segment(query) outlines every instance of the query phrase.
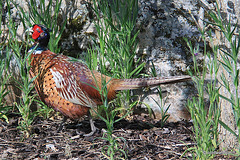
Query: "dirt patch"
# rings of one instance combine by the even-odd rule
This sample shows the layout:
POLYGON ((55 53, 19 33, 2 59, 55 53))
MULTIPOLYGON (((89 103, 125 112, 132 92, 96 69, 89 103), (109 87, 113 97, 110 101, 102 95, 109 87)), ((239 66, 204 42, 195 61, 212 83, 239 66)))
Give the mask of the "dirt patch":
MULTIPOLYGON (((103 146, 108 145, 108 142, 99 138, 103 136, 104 128, 107 128, 102 120, 95 120, 95 124, 99 129, 97 133, 90 137, 84 137, 83 134, 90 132, 90 127, 88 121, 84 120, 80 122, 75 122, 68 120, 60 131, 58 130, 62 122, 61 118, 53 120, 44 120, 40 117, 35 120, 33 127, 33 132, 32 136, 28 138, 24 138, 20 131, 17 128, 18 121, 16 117, 9 126, 4 123, 1 124, 0 141, 0 159, 71 159, 107 159, 107 157, 101 153, 103 146)), ((114 129, 114 136, 118 137, 122 137, 126 140, 118 139, 118 142, 121 148, 125 150, 129 159, 187 159, 187 156, 180 157, 186 149, 195 145, 192 139, 193 136, 192 131, 192 124, 188 122, 167 123, 162 129, 156 120, 151 119, 147 116, 134 115, 131 120, 122 120, 115 124, 114 129)), ((191 158, 191 154, 187 154, 188 158, 191 158)))

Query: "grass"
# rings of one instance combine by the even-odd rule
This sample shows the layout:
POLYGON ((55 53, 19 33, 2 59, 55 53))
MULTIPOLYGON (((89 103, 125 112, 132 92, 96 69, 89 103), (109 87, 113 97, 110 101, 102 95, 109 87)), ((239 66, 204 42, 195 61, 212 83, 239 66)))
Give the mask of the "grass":
MULTIPOLYGON (((204 53, 205 59, 209 60, 208 65, 205 61, 203 65, 203 70, 200 74, 199 68, 197 65, 196 57, 196 53, 199 53, 198 47, 194 49, 191 43, 187 41, 189 47, 193 57, 194 67, 194 72, 189 73, 195 76, 193 80, 198 92, 198 96, 193 98, 193 99, 188 101, 188 108, 191 115, 191 118, 193 122, 194 130, 193 129, 194 134, 194 138, 196 142, 197 146, 187 149, 193 153, 193 159, 210 159, 214 158, 214 152, 217 148, 219 143, 217 140, 218 136, 218 129, 220 113, 219 106, 219 87, 217 86, 217 82, 216 75, 218 71, 218 66, 216 57, 217 53, 214 49, 214 55, 213 60, 209 53, 204 53), (207 72, 211 73, 210 74, 210 83, 205 86, 207 72), (205 99, 206 93, 210 102, 210 106, 206 105, 205 99)), ((204 42, 206 48, 206 43, 205 39, 204 32, 202 32, 204 42)))
MULTIPOLYGON (((212 30, 207 30, 199 28, 204 44, 203 55, 204 53, 203 64, 200 66, 202 70, 201 73, 196 57, 200 51, 198 46, 194 48, 190 42, 186 40, 188 46, 192 55, 194 64, 193 71, 189 73, 193 76, 195 85, 199 95, 188 101, 188 108, 190 112, 194 127, 193 131, 195 140, 197 145, 186 150, 192 152, 193 159, 212 159, 214 158, 219 145, 221 143, 218 139, 219 134, 218 129, 219 125, 221 125, 230 132, 237 138, 239 144, 240 118, 239 106, 240 99, 238 95, 239 91, 239 69, 236 67, 239 65, 238 58, 240 43, 240 37, 234 34, 238 24, 232 25, 230 19, 227 21, 221 17, 220 9, 216 5, 216 11, 208 11, 210 19, 211 17, 211 22, 209 21, 205 22, 205 25, 211 25, 219 29, 219 31, 223 33, 225 40, 229 42, 230 48, 226 50, 220 46, 213 43, 212 30), (238 131, 233 131, 232 129, 219 119, 221 114, 220 109, 222 104, 220 102, 221 99, 225 99, 232 105, 235 121, 238 131), (220 92, 221 87, 226 88, 231 98, 226 97, 226 94, 220 92), (221 66, 231 77, 226 78, 224 74, 218 70, 221 66), (207 51, 207 39, 209 39, 209 43, 211 43, 211 51, 207 51), (207 94, 209 101, 209 105, 206 105, 204 98, 207 94), (230 87, 229 78, 233 80, 234 87, 230 87), (207 78, 207 73, 209 76, 209 83, 205 85, 207 78), (222 60, 219 60, 218 56, 220 56, 222 60), (219 80, 217 75, 221 75, 219 80)), ((239 150, 239 147, 235 149, 239 150)))
MULTIPOLYGON (((103 130, 103 135, 100 139, 104 140, 109 143, 108 144, 108 145, 103 146, 102 150, 102 154, 108 159, 114 160, 115 159, 126 159, 127 157, 126 149, 125 146, 120 146, 118 142, 120 140, 124 142, 127 141, 122 137, 117 137, 113 135, 114 125, 114 124, 127 116, 130 112, 129 110, 125 115, 120 118, 116 119, 116 115, 118 114, 121 109, 120 107, 114 108, 116 109, 111 108, 111 103, 110 105, 107 99, 108 92, 107 87, 108 81, 107 83, 103 76, 102 78, 102 87, 98 86, 96 88, 101 94, 103 104, 101 107, 102 110, 100 110, 105 112, 104 116, 94 109, 93 110, 97 115, 99 117, 105 122, 106 126, 106 130, 103 130)), ((130 109, 132 108, 130 105, 130 109)))
MULTIPOLYGON (((8 95, 9 91, 7 89, 7 82, 9 79, 11 75, 6 74, 6 72, 8 69, 10 61, 10 55, 8 54, 5 55, 7 56, 3 58, 5 45, 2 44, 5 44, 5 40, 0 46, 0 78, 1 76, 0 85, 0 118, 6 120, 4 121, 8 122, 8 118, 7 114, 12 107, 6 105, 6 102, 4 102, 4 98, 8 95)), ((0 36, 1 38, 2 36, 2 26, 0 22, 0 36)), ((2 9, 0 12, 0 21, 2 20, 2 9)), ((0 9, 1 7, 2 3, 1 5, 0 3, 0 9)))
MULTIPOLYGON (((227 90, 229 95, 230 95, 230 99, 227 95, 221 93, 220 97, 228 101, 230 105, 231 104, 234 117, 237 128, 238 131, 234 131, 222 121, 220 121, 220 124, 227 130, 233 134, 237 138, 239 143, 240 143, 240 134, 239 136, 240 130, 240 99, 239 95, 240 91, 239 82, 239 62, 240 40, 240 35, 234 35, 235 32, 237 32, 237 23, 233 26, 232 27, 231 20, 230 18, 229 21, 225 22, 221 16, 221 14, 219 8, 217 8, 217 13, 211 12, 210 13, 211 18, 213 19, 214 23, 210 23, 212 24, 219 28, 220 30, 224 35, 226 40, 230 45, 230 51, 226 50, 223 48, 219 48, 220 52, 221 61, 219 61, 220 64, 229 75, 229 77, 225 77, 227 76, 223 73, 220 73, 221 75, 222 86, 227 90), (229 87, 231 86, 229 79, 233 80, 233 87, 229 87)), ((240 146, 238 146, 238 150, 240 151, 240 146)))
MULTIPOLYGON (((138 31, 135 30, 135 26, 138 9, 138 1, 136 0, 125 1, 117 0, 110 4, 107 0, 100 1, 96 0, 93 3, 93 9, 97 19, 95 25, 97 32, 97 39, 94 39, 95 43, 88 52, 87 62, 91 70, 97 70, 106 75, 116 78, 132 78, 137 76, 142 70, 144 66, 144 63, 140 64, 140 58, 136 62, 134 58, 136 55, 137 39, 138 31)), ((98 88, 102 96, 103 105, 99 107, 97 111, 95 111, 100 118, 105 122, 107 127, 102 139, 103 139, 110 143, 102 148, 102 154, 106 156, 109 159, 123 159, 127 158, 126 149, 118 144, 119 139, 126 141, 121 137, 117 137, 113 136, 114 124, 124 118, 130 113, 131 109, 137 102, 131 102, 131 96, 130 91, 126 91, 119 94, 117 100, 109 103, 107 100, 107 90, 106 86, 108 82, 103 81, 102 88, 98 88), (120 113, 122 114, 121 118, 116 119, 116 115, 120 113), (127 109, 127 113, 122 111, 127 109)))
MULTIPOLYGON (((32 84, 33 80, 29 78, 28 73, 30 69, 30 67, 28 64, 30 53, 29 54, 26 47, 25 51, 23 48, 24 44, 25 43, 19 43, 18 39, 17 38, 17 28, 14 26, 17 26, 15 22, 10 18, 7 26, 9 30, 8 38, 8 42, 6 50, 6 55, 13 55, 16 60, 17 65, 19 70, 20 78, 12 77, 14 78, 18 88, 22 91, 21 96, 19 104, 15 102, 17 108, 21 116, 21 119, 20 119, 18 128, 22 131, 24 136, 28 138, 31 133, 31 124, 33 121, 35 116, 34 112, 31 111, 30 107, 34 100, 34 95, 31 94, 31 92, 34 87, 32 84), (24 50, 24 54, 27 56, 22 57, 22 53, 21 55, 22 50, 24 50)), ((8 9, 10 8, 10 4, 8 2, 8 9)), ((10 13, 10 10, 8 10, 8 13, 10 13)), ((9 17, 11 16, 10 14, 9 17)))
MULTIPOLYGON (((92 52, 96 55, 89 60, 91 68, 96 70, 98 65, 96 62, 102 59, 106 62, 101 72, 106 75, 116 78, 131 78, 139 76, 145 64, 144 63, 140 63, 141 59, 135 60, 137 47, 137 36, 139 31, 136 31, 135 27, 136 19, 138 11, 138 0, 132 0, 123 2, 119 0, 114 1, 114 3, 110 3, 106 0, 101 1, 94 1, 93 8, 97 18, 95 25, 97 31, 98 39, 95 43, 95 52, 92 52)), ((122 106, 128 107, 131 102, 131 96, 129 91, 125 91, 119 94, 118 102, 122 106), (124 97, 125 101, 119 101, 124 97)))
MULTIPOLYGON (((161 117, 160 126, 163 127, 167 121, 170 116, 167 112, 168 112, 169 109, 171 104, 170 103, 167 107, 166 104, 167 96, 164 101, 162 94, 162 90, 160 86, 159 86, 157 90, 158 95, 160 99, 160 102, 159 102, 152 98, 155 102, 159 108, 160 110, 161 117)), ((153 77, 157 77, 157 74, 154 63, 152 63, 151 73, 153 77)))
MULTIPOLYGON (((14 20, 11 14, 11 5, 14 4, 18 11, 21 22, 25 29, 30 26, 34 23, 44 24, 52 30, 50 37, 50 41, 49 48, 53 51, 57 52, 60 51, 60 47, 58 45, 60 38, 67 20, 63 20, 62 26, 58 25, 58 15, 60 11, 61 1, 57 0, 55 5, 50 1, 40 0, 40 9, 35 0, 25 1, 29 4, 27 8, 23 8, 19 5, 13 0, 9 0, 11 1, 6 1, 7 7, 8 18, 8 22, 7 26, 8 30, 7 44, 1 46, 6 54, 6 59, 7 61, 12 54, 15 59, 18 67, 19 73, 19 78, 13 77, 17 86, 21 91, 20 102, 13 102, 17 108, 19 113, 21 117, 18 128, 22 131, 25 137, 29 137, 31 134, 31 125, 37 115, 48 115, 53 110, 46 107, 43 103, 38 101, 35 99, 36 95, 31 94, 34 87, 32 83, 35 77, 30 79, 28 75, 30 69, 29 62, 29 57, 31 53, 28 53, 29 40, 28 37, 25 41, 21 42, 19 41, 17 33, 19 25, 14 20), (33 112, 31 107, 32 107, 33 102, 38 102, 42 108, 36 112, 33 112), (42 6, 47 6, 46 8, 42 6)), ((3 81, 1 89, 2 98, 7 95, 6 85, 4 85, 7 81, 9 77, 0 76, 3 77, 3 81)), ((9 107, 5 107, 1 107, 1 117, 7 120, 6 112, 9 111, 9 107)), ((9 61, 4 62, 1 58, 1 67, 6 64, 6 70, 9 66, 9 61)), ((0 105, 2 106, 2 101, 0 105)))

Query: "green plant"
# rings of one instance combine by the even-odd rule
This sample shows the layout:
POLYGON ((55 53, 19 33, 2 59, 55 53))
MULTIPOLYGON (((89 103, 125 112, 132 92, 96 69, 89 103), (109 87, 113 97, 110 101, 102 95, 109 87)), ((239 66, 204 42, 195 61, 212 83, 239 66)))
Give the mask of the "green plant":
MULTIPOLYGON (((8 121, 8 119, 7 115, 8 111, 13 107, 9 106, 5 106, 7 105, 4 103, 4 97, 6 97, 9 92, 7 89, 7 84, 6 86, 8 79, 9 81, 10 75, 6 75, 6 72, 4 73, 4 69, 5 71, 7 70, 8 66, 7 68, 8 65, 6 65, 6 61, 10 60, 9 59, 9 57, 4 57, 7 59, 3 59, 1 56, 0 59, 1 57, 0 62, 0 75, 1 79, 0 84, 0 118, 6 119, 5 120, 7 123, 8 121)), ((0 49, 1 51, 1 46, 0 49)))
MULTIPOLYGON (((5 119, 6 122, 8 122, 8 118, 7 115, 8 111, 13 107, 9 106, 5 106, 7 105, 4 103, 4 97, 6 97, 9 92, 8 90, 7 92, 7 86, 6 86, 8 79, 9 81, 10 75, 7 75, 6 72, 8 70, 10 59, 10 57, 7 53, 5 57, 4 55, 5 41, 0 43, 0 78, 1 76, 0 85, 0 117, 1 119, 5 119), (5 74, 4 72, 5 70, 5 74)), ((0 22, 0 37, 2 36, 2 26, 0 22)), ((2 20, 2 9, 0 12, 0 21, 2 20)), ((0 4, 0 8, 2 8, 2 4, 0 4)))
POLYGON ((45 103, 39 100, 35 99, 34 99, 37 103, 40 108, 36 111, 38 115, 43 117, 44 119, 48 119, 53 114, 54 110, 46 105, 45 103))
MULTIPOLYGON (((124 160, 127 156, 125 150, 121 147, 119 146, 118 141, 120 139, 124 141, 125 141, 125 139, 121 137, 117 137, 113 136, 113 134, 114 124, 124 118, 129 114, 131 109, 133 105, 129 107, 129 109, 127 113, 123 116, 121 118, 115 119, 116 115, 124 108, 118 107, 114 109, 115 106, 108 102, 107 94, 108 96, 107 84, 110 82, 106 80, 104 76, 102 76, 101 79, 102 84, 99 84, 102 86, 91 86, 100 92, 103 105, 99 106, 98 110, 93 109, 97 116, 101 118, 105 123, 107 128, 103 135, 100 139, 106 140, 109 144, 104 146, 102 149, 102 154, 107 158, 112 160, 117 158, 121 158, 124 157, 124 160), (101 112, 98 111, 100 110, 101 112)), ((105 70, 105 66, 106 60, 104 59, 100 59, 99 63, 99 67, 100 71, 101 71, 105 70)), ((89 55, 96 55, 96 53, 94 53, 94 50, 91 50, 91 54, 89 55)), ((97 82, 96 78, 95 81, 97 82)))
MULTIPOLYGON (((211 11, 209 14, 213 21, 214 22, 209 24, 216 26, 223 33, 226 40, 230 45, 229 51, 224 48, 220 48, 220 52, 219 52, 222 60, 220 61, 219 62, 222 67, 223 65, 223 69, 229 74, 229 77, 226 77, 226 75, 222 73, 221 76, 222 86, 226 89, 230 96, 231 97, 228 97, 222 94, 219 96, 229 102, 231 104, 235 121, 237 127, 237 131, 234 131, 227 125, 224 122, 220 121, 220 124, 227 130, 234 135, 238 139, 238 143, 240 143, 240 99, 239 95, 240 91, 239 82, 239 63, 240 41, 240 35, 234 35, 234 32, 236 32, 238 27, 238 23, 236 23, 233 27, 230 17, 228 21, 226 21, 222 18, 221 13, 221 12, 218 6, 217 7, 217 11, 216 13, 211 11), (232 88, 230 83, 229 79, 233 79, 233 86, 232 88)), ((240 144, 238 147, 238 151, 240 151, 240 144)))
MULTIPOLYGON (((97 0, 94 0, 93 7, 94 13, 96 14, 97 22, 96 20, 95 25, 97 32, 98 40, 95 40, 95 48, 96 53, 88 62, 91 69, 96 70, 97 68, 97 60, 105 59, 106 61, 103 68, 102 73, 110 76, 116 78, 130 78, 137 77, 142 70, 145 64, 143 63, 140 64, 140 58, 135 61, 137 46, 137 39, 138 31, 136 31, 135 27, 138 10, 138 0, 123 1, 117 0, 112 3, 106 0, 101 1, 97 0)), ((130 91, 125 91, 118 95, 119 97, 117 101, 122 106, 128 107, 131 99, 130 91), (124 101, 120 101, 120 99, 124 99, 124 101)))
MULTIPOLYGON (((97 0, 94 0, 93 5, 93 9, 97 19, 95 25, 97 32, 98 40, 94 39, 95 43, 88 51, 88 57, 85 58, 91 70, 100 70, 101 73, 115 78, 131 78, 138 75, 144 67, 144 63, 140 64, 140 59, 135 60, 137 43, 136 38, 138 34, 138 31, 135 31, 135 26, 138 8, 137 9, 138 0, 124 1, 117 0, 112 3, 106 0, 101 1, 97 0)), ((117 137, 113 136, 114 124, 129 114, 131 109, 137 102, 130 103, 131 96, 129 91, 123 92, 119 94, 118 100, 114 101, 116 103, 112 103, 107 101, 107 88, 106 86, 108 82, 105 83, 104 76, 102 81, 103 82, 102 87, 98 86, 97 88, 101 94, 103 103, 104 104, 93 111, 106 123, 107 129, 102 138, 110 143, 102 148, 102 153, 109 159, 127 158, 126 152, 123 147, 119 146, 118 139, 125 141, 123 137, 117 137), (123 114, 122 118, 115 119, 117 114, 128 108, 128 112, 123 114), (120 101, 120 99, 124 99, 124 101, 120 101)))
MULTIPOLYGON (((214 152, 218 146, 218 140, 217 142, 218 132, 218 127, 220 114, 219 105, 219 88, 217 85, 217 79, 216 79, 219 66, 217 59, 217 47, 212 47, 213 56, 209 53, 207 53, 206 48, 206 42, 205 29, 199 32, 201 32, 204 43, 204 59, 203 63, 201 67, 202 71, 200 71, 196 57, 199 52, 199 47, 193 48, 192 43, 186 40, 187 44, 193 57, 193 62, 194 64, 193 71, 189 73, 191 74, 198 93, 198 97, 193 97, 193 99, 188 101, 188 108, 193 122, 194 130, 193 129, 194 134, 194 138, 196 142, 196 146, 188 149, 187 151, 191 151, 194 159, 211 159, 215 156, 214 152), (207 72, 209 72, 211 82, 205 87, 204 83, 206 79, 207 72), (209 106, 204 102, 204 99, 207 94, 210 102, 209 106), (205 61, 208 60, 208 62, 205 61)), ((209 31, 207 36, 211 37, 211 31, 209 31)))
MULTIPOLYGON (((170 106, 170 103, 166 108, 165 106, 167 98, 164 101, 163 99, 161 87, 159 86, 157 90, 159 98, 160 98, 160 103, 153 98, 151 99, 153 99, 160 109, 161 117, 162 118, 160 122, 160 125, 162 128, 168 119, 170 115, 166 112, 169 110, 170 106)), ((154 63, 152 61, 152 65, 151 72, 152 76, 157 77, 157 75, 154 63)))
POLYGON ((21 98, 19 103, 15 103, 21 116, 21 120, 20 118, 18 129, 19 128, 26 134, 24 134, 27 138, 30 134, 31 130, 31 125, 36 115, 35 113, 31 111, 30 106, 34 100, 35 96, 31 94, 31 92, 34 87, 32 84, 34 78, 30 79, 28 75, 29 69, 30 71, 29 61, 29 57, 31 53, 28 53, 28 49, 27 47, 24 49, 24 46, 29 46, 28 45, 28 43, 21 43, 19 42, 17 34, 18 26, 13 20, 10 13, 10 4, 11 3, 7 2, 8 12, 9 15, 8 22, 7 26, 9 31, 7 39, 8 43, 6 47, 6 55, 9 56, 9 55, 13 55, 16 64, 17 64, 19 72, 19 78, 13 77, 13 78, 17 84, 17 87, 22 91, 21 98), (24 50, 24 56, 25 54, 24 58, 21 53, 24 50))
MULTIPOLYGON (((33 89, 33 84, 32 86, 33 79, 29 79, 28 75, 30 68, 28 60, 30 53, 27 53, 27 49, 29 45, 28 43, 29 39, 28 39, 21 44, 18 40, 13 38, 16 34, 16 29, 13 25, 18 26, 11 21, 13 23, 9 23, 8 27, 11 33, 11 37, 9 37, 10 50, 14 52, 14 55, 17 60, 18 65, 20 72, 20 76, 21 80, 17 82, 20 88, 23 92, 21 102, 17 106, 19 111, 22 116, 22 120, 19 126, 22 130, 26 130, 30 134, 30 126, 34 118, 37 114, 42 115, 46 118, 49 116, 52 110, 53 109, 49 108, 40 101, 36 100, 31 94, 31 90, 33 89), (33 101, 37 102, 41 107, 37 112, 31 112, 30 106, 33 101), (23 53, 24 57, 20 54, 23 53), (24 46, 25 50, 23 51, 24 46)), ((19 12, 19 16, 24 28, 32 26, 32 23, 39 24, 43 24, 49 28, 50 28, 51 32, 50 36, 49 49, 57 54, 60 50, 60 46, 59 48, 58 44, 64 30, 67 21, 66 16, 61 14, 60 5, 61 7, 62 0, 52 1, 53 0, 48 1, 44 0, 36 1, 35 0, 25 1, 27 4, 26 6, 22 6, 18 4, 16 0, 11 0, 7 2, 9 7, 11 1, 19 12)), ((9 17, 11 17, 10 10, 9 11, 9 17)))
POLYGON ((114 124, 126 117, 130 112, 131 109, 134 105, 130 106, 128 112, 123 116, 117 119, 115 119, 116 116, 122 108, 118 108, 112 109, 112 107, 109 103, 107 99, 108 92, 107 87, 108 81, 107 83, 103 76, 102 79, 102 87, 98 86, 96 88, 101 94, 103 104, 101 107, 103 112, 105 113, 103 117, 99 112, 94 109, 93 110, 97 115, 99 117, 105 122, 107 128, 104 131, 103 137, 99 138, 108 142, 108 145, 103 146, 102 150, 102 154, 108 159, 114 160, 115 159, 126 159, 127 157, 127 155, 124 146, 120 146, 118 143, 119 140, 125 142, 125 139, 122 137, 117 137, 113 135, 114 124))
MULTIPOLYGON (((35 97, 31 95, 31 90, 32 90, 34 86, 32 86, 33 79, 29 79, 28 74, 27 74, 30 69, 30 68, 27 64, 27 63, 30 53, 28 53, 22 60, 21 53, 22 46, 20 46, 18 42, 15 37, 16 37, 16 30, 12 27, 13 23, 9 23, 8 27, 10 32, 11 32, 9 39, 9 45, 10 49, 9 49, 7 54, 12 54, 9 52, 13 52, 16 60, 16 62, 19 68, 20 74, 20 80, 21 81, 17 80, 16 81, 18 85, 17 87, 22 91, 22 96, 19 104, 16 104, 17 107, 22 117, 20 121, 19 127, 22 131, 26 132, 27 136, 28 136, 30 132, 30 128, 31 124, 33 121, 35 114, 31 112, 30 107, 32 103, 34 98, 35 97), (25 70, 26 68, 27 72, 25 70)), ((28 51, 24 52, 27 53, 27 52, 28 51)))
POLYGON ((239 133, 240 129, 240 113, 239 109, 240 105, 239 90, 240 92, 239 83, 239 69, 238 67, 239 63, 238 59, 239 55, 240 41, 240 36, 235 34, 237 27, 237 23, 234 25, 232 25, 231 19, 226 20, 222 18, 222 15, 217 3, 216 4, 216 12, 212 10, 208 12, 210 21, 207 21, 206 24, 213 26, 219 30, 223 35, 223 41, 231 46, 227 49, 219 45, 213 44, 212 31, 205 31, 205 26, 203 29, 199 28, 201 33, 204 44, 204 55, 202 67, 203 67, 202 73, 197 65, 196 56, 199 51, 198 46, 197 48, 193 48, 191 43, 187 41, 187 43, 193 56, 194 68, 191 74, 195 74, 194 80, 198 93, 198 97, 194 97, 193 100, 188 102, 188 107, 192 117, 193 121, 195 137, 197 143, 197 147, 189 148, 188 151, 193 151, 194 158, 198 158, 207 159, 213 158, 216 152, 214 152, 220 142, 217 141, 218 133, 218 125, 221 125, 238 139, 238 142, 240 142, 240 137, 239 133), (238 131, 234 131, 227 125, 219 119, 220 115, 220 99, 223 99, 227 101, 231 104, 237 128, 238 131), (210 41, 212 50, 212 54, 206 52, 206 41, 207 37, 210 41), (207 84, 206 88, 204 88, 204 81, 206 80, 206 76, 207 72, 209 72, 211 83, 207 84), (209 106, 206 106, 204 102, 204 91, 206 92, 209 98, 210 102, 209 106), (220 93, 220 87, 224 87, 230 96, 226 97, 224 93, 220 93), (223 72, 219 73, 219 67, 223 68, 223 72), (220 77, 221 81, 217 79, 217 75, 221 75, 220 77), (221 82, 221 84, 217 86, 217 82, 221 82), (229 77, 224 74, 225 70, 229 77), (231 80, 233 80, 233 85, 230 84, 231 80))

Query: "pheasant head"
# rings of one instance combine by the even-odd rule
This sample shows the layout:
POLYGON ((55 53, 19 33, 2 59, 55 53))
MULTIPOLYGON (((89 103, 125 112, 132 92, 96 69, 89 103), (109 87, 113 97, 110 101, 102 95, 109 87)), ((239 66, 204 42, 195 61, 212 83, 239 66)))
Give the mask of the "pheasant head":
POLYGON ((47 48, 48 42, 49 44, 50 34, 50 30, 44 26, 39 24, 35 24, 29 29, 27 30, 31 32, 32 32, 32 37, 35 41, 35 45, 33 46, 38 45, 38 47, 43 48, 47 48))

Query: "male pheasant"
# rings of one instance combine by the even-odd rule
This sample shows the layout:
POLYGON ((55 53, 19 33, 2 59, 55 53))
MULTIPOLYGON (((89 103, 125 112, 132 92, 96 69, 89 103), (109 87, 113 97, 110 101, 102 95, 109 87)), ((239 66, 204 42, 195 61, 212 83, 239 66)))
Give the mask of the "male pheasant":
MULTIPOLYGON (((69 57, 51 52, 47 47, 50 38, 49 29, 42 25, 36 24, 33 27, 29 29, 32 33, 32 37, 35 41, 34 45, 29 51, 31 54, 31 64, 30 77, 36 77, 34 81, 36 91, 43 102, 55 110, 72 119, 76 119, 89 114, 89 109, 98 105, 102 104, 102 99, 97 87, 101 88, 103 76, 106 80, 108 93, 107 97, 109 101, 115 98, 118 91, 122 90, 135 89, 148 86, 150 87, 162 84, 167 84, 186 81, 192 78, 188 76, 162 77, 149 78, 127 79, 117 79, 106 76, 96 71, 92 71, 82 62, 73 60, 69 57)), ((90 123, 92 131, 89 135, 92 135, 96 129, 90 117, 90 123)))

